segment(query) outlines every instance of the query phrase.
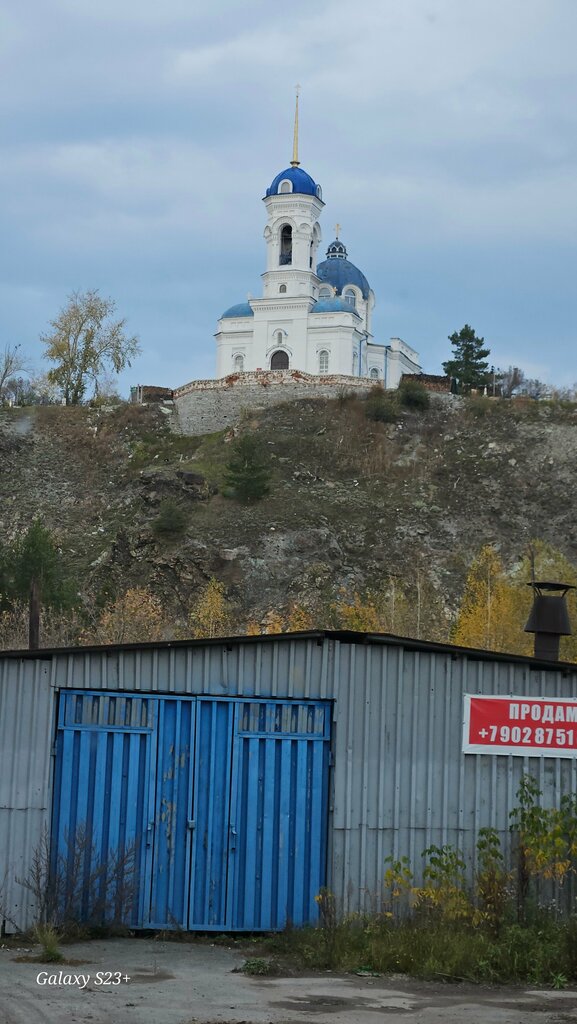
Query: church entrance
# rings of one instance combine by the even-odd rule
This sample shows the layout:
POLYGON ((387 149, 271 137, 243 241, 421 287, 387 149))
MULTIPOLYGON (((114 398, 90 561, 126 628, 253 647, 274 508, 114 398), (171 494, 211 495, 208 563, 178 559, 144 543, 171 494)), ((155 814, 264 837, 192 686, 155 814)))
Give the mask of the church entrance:
POLYGON ((284 370, 289 368, 289 358, 287 353, 279 350, 273 353, 270 366, 271 370, 284 370))

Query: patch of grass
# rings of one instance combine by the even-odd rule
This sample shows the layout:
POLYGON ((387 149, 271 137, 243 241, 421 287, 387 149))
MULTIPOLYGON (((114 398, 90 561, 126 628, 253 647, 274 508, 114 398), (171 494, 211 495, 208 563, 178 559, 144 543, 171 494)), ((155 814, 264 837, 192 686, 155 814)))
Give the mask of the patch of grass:
POLYGON ((240 969, 242 973, 253 976, 270 976, 278 973, 278 967, 274 960, 270 960, 258 957, 253 957, 246 960, 240 969))
POLYGON ((560 987, 577 980, 577 965, 574 954, 576 922, 560 924, 544 919, 528 928, 512 923, 503 928, 499 936, 493 936, 484 928, 450 922, 425 923, 414 920, 397 923, 385 916, 351 918, 337 925, 332 938, 330 964, 327 959, 327 945, 322 928, 291 929, 267 940, 267 948, 305 968, 324 969, 328 966, 343 971, 371 970, 380 973, 404 973, 419 978, 490 983, 520 982, 560 987))
POLYGON ((42 952, 41 954, 42 962, 53 963, 62 962, 64 957, 59 947, 61 936, 53 926, 48 924, 38 924, 34 927, 33 934, 34 940, 42 946, 42 952))

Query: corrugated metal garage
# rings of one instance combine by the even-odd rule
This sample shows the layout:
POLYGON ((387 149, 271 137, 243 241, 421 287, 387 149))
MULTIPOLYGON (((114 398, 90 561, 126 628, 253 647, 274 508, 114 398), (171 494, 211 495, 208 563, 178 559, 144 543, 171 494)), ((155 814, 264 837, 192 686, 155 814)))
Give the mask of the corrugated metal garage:
POLYGON ((99 848, 111 847, 120 833, 138 845, 139 894, 130 919, 134 926, 249 929, 280 927, 288 920, 313 920, 315 889, 324 882, 334 891, 342 911, 366 910, 378 904, 386 856, 407 856, 418 870, 423 849, 432 843, 459 846, 472 869, 477 831, 484 826, 495 826, 507 841, 510 812, 523 771, 532 770, 548 803, 577 789, 576 757, 463 754, 464 694, 572 699, 577 696, 577 668, 384 636, 336 632, 311 633, 36 652, 8 652, 0 655, 0 879, 4 879, 1 902, 7 928, 27 926, 34 918, 33 896, 16 880, 26 877, 45 828, 51 831, 54 851, 62 848, 71 830, 86 821, 99 848))

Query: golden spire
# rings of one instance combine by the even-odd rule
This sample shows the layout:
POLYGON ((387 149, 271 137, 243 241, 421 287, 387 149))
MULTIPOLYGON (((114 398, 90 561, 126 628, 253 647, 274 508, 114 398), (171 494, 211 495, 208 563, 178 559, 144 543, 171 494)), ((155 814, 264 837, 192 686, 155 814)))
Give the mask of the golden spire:
POLYGON ((338 222, 335 227, 336 238, 338 241, 339 236, 340 228, 341 230, 341 226, 338 222))
POLYGON ((294 124, 293 147, 293 156, 291 162, 291 166, 296 167, 298 166, 300 162, 298 158, 298 107, 299 101, 300 85, 297 84, 296 89, 296 100, 294 124))

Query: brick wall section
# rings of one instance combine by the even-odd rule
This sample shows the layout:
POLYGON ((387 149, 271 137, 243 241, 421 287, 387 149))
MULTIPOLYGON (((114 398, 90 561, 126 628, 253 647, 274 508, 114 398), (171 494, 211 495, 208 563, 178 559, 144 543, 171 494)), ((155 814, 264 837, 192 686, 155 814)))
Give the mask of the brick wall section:
POLYGON ((204 380, 194 381, 174 390, 175 416, 174 429, 186 434, 199 434, 215 432, 237 423, 243 409, 256 409, 308 398, 334 398, 341 392, 368 393, 373 385, 368 379, 342 375, 313 376, 300 371, 258 371, 230 375, 219 380, 204 380))
POLYGON ((423 385, 429 391, 440 393, 450 393, 451 389, 451 378, 447 376, 427 374, 403 374, 401 378, 401 383, 405 381, 415 381, 423 385))

